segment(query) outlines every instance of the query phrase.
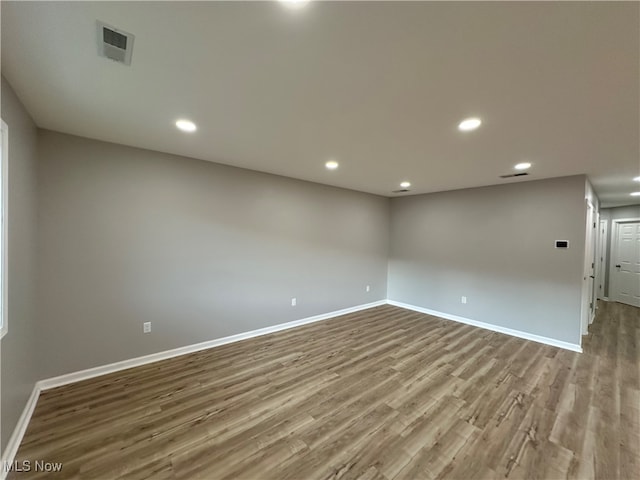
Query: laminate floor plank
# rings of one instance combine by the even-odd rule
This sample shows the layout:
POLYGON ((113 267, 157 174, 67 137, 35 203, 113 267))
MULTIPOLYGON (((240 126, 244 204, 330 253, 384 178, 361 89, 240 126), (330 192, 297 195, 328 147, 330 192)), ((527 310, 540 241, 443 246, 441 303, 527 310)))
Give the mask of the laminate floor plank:
POLYGON ((310 480, 349 479, 382 480, 453 479, 640 479, 640 309, 615 303, 602 303, 579 354, 387 305, 118 372, 42 392, 15 460, 62 462, 62 472, 9 472, 8 480, 57 479, 263 480, 270 479, 310 480))

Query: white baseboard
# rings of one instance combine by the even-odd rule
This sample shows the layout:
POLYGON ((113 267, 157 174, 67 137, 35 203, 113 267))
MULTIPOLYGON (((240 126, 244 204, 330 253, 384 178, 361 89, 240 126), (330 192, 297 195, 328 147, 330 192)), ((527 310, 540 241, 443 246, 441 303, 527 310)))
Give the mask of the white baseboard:
POLYGON ((40 392, 40 386, 36 383, 28 400, 19 419, 2 455, 0 467, 0 480, 5 480, 9 472, 7 468, 13 461, 17 452, 31 418, 35 409, 40 392))
MULTIPOLYGON (((386 304, 403 308, 505 334, 577 352, 582 352, 581 346, 529 333, 485 323, 392 300, 381 300, 369 303, 268 327, 152 354, 80 371, 42 380, 36 383, 27 403, 2 456, 2 467, 11 463, 14 459, 35 408, 40 392, 45 390, 147 364, 162 360, 176 357, 203 350, 300 326, 329 319, 386 304)), ((4 468, 0 468, 0 480, 5 480, 7 473, 4 468)))
POLYGON ((115 372, 207 349, 296 327, 329 319, 386 304, 386 299, 375 302, 364 304, 306 318, 234 335, 186 346, 97 367, 38 381, 35 385, 30 397, 2 455, 2 463, 0 467, 0 480, 5 480, 8 473, 4 468, 13 462, 34 410, 41 391, 115 372))
POLYGON ((449 314, 391 300, 387 300, 388 304, 399 307, 442 318, 505 334, 569 350, 581 353, 582 349, 580 345, 570 343, 530 333, 499 326, 469 319, 455 315, 449 314))
POLYGON ((375 302, 364 304, 306 318, 225 337, 203 342, 126 360, 42 380, 38 382, 39 390, 46 390, 111 373, 195 352, 239 341, 288 329, 316 322, 386 304, 386 299, 375 302))

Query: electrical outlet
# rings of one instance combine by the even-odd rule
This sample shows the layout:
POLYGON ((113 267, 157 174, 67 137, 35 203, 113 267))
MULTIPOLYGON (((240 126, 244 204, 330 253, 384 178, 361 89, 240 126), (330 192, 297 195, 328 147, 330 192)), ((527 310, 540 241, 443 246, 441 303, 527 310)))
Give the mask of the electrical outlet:
POLYGON ((297 304, 297 300, 295 297, 291 299, 291 306, 296 306, 297 304))
POLYGON ((467 304, 467 298, 466 296, 462 296, 461 299, 461 303, 463 304, 467 304))
POLYGON ((145 333, 146 334, 151 332, 151 322, 144 322, 143 325, 143 333, 145 333))
POLYGON ((366 285, 366 292, 370 292, 370 285, 366 285))

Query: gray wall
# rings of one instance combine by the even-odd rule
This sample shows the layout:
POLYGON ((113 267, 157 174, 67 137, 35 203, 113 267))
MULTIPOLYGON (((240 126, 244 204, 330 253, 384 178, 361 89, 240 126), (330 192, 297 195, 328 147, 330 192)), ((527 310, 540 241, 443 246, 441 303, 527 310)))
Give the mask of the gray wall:
POLYGON ((606 244, 607 258, 605 272, 605 283, 604 288, 606 297, 609 297, 609 283, 611 260, 611 242, 613 230, 612 220, 628 218, 640 218, 640 205, 632 205, 623 207, 609 208, 600 210, 600 220, 607 220, 607 235, 606 244))
POLYGON ((8 247, 8 332, 1 342, 1 445, 3 451, 31 392, 35 383, 39 378, 35 355, 36 345, 36 288, 37 190, 36 127, 6 80, 2 77, 1 117, 9 125, 8 247))
POLYGON ((391 242, 388 295, 390 299, 475 320, 576 344, 580 344, 580 311, 585 239, 585 176, 561 178, 392 199, 391 205, 391 242), (555 239, 570 240, 570 250, 561 250, 553 248, 555 239), (468 297, 468 304, 460 304, 463 295, 468 297))
POLYGON ((389 219, 389 199, 226 166, 40 130, 39 143, 40 285, 40 361, 44 378, 311 316, 386 298, 389 219), (152 334, 142 334, 142 322, 152 321, 152 334), (291 307, 291 297, 297 297, 298 306, 291 307))

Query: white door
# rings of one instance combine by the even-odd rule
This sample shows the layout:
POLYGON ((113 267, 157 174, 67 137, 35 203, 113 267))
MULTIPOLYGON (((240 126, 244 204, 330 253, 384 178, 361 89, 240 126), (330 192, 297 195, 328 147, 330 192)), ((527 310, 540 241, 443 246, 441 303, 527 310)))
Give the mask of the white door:
POLYGON ((601 220, 598 233, 599 241, 599 246, 596 259, 596 285, 597 299, 605 299, 605 270, 607 254, 607 220, 601 220))
POLYGON ((612 276, 613 300, 623 303, 635 306, 640 307, 640 220, 635 222, 617 223, 614 255, 612 258, 613 265, 612 276))
POLYGON ((588 245, 588 257, 587 261, 589 270, 588 272, 589 294, 589 315, 588 322, 590 325, 593 321, 595 316, 597 303, 596 300, 596 264, 597 242, 597 226, 599 222, 596 210, 592 208, 591 221, 589 227, 591 231, 589 244, 588 245))
POLYGON ((581 319, 581 327, 583 336, 588 334, 588 325, 592 322, 595 312, 594 286, 595 282, 595 235, 597 231, 596 224, 596 212, 594 207, 589 203, 587 204, 585 253, 584 264, 584 278, 582 294, 583 301, 581 319))

